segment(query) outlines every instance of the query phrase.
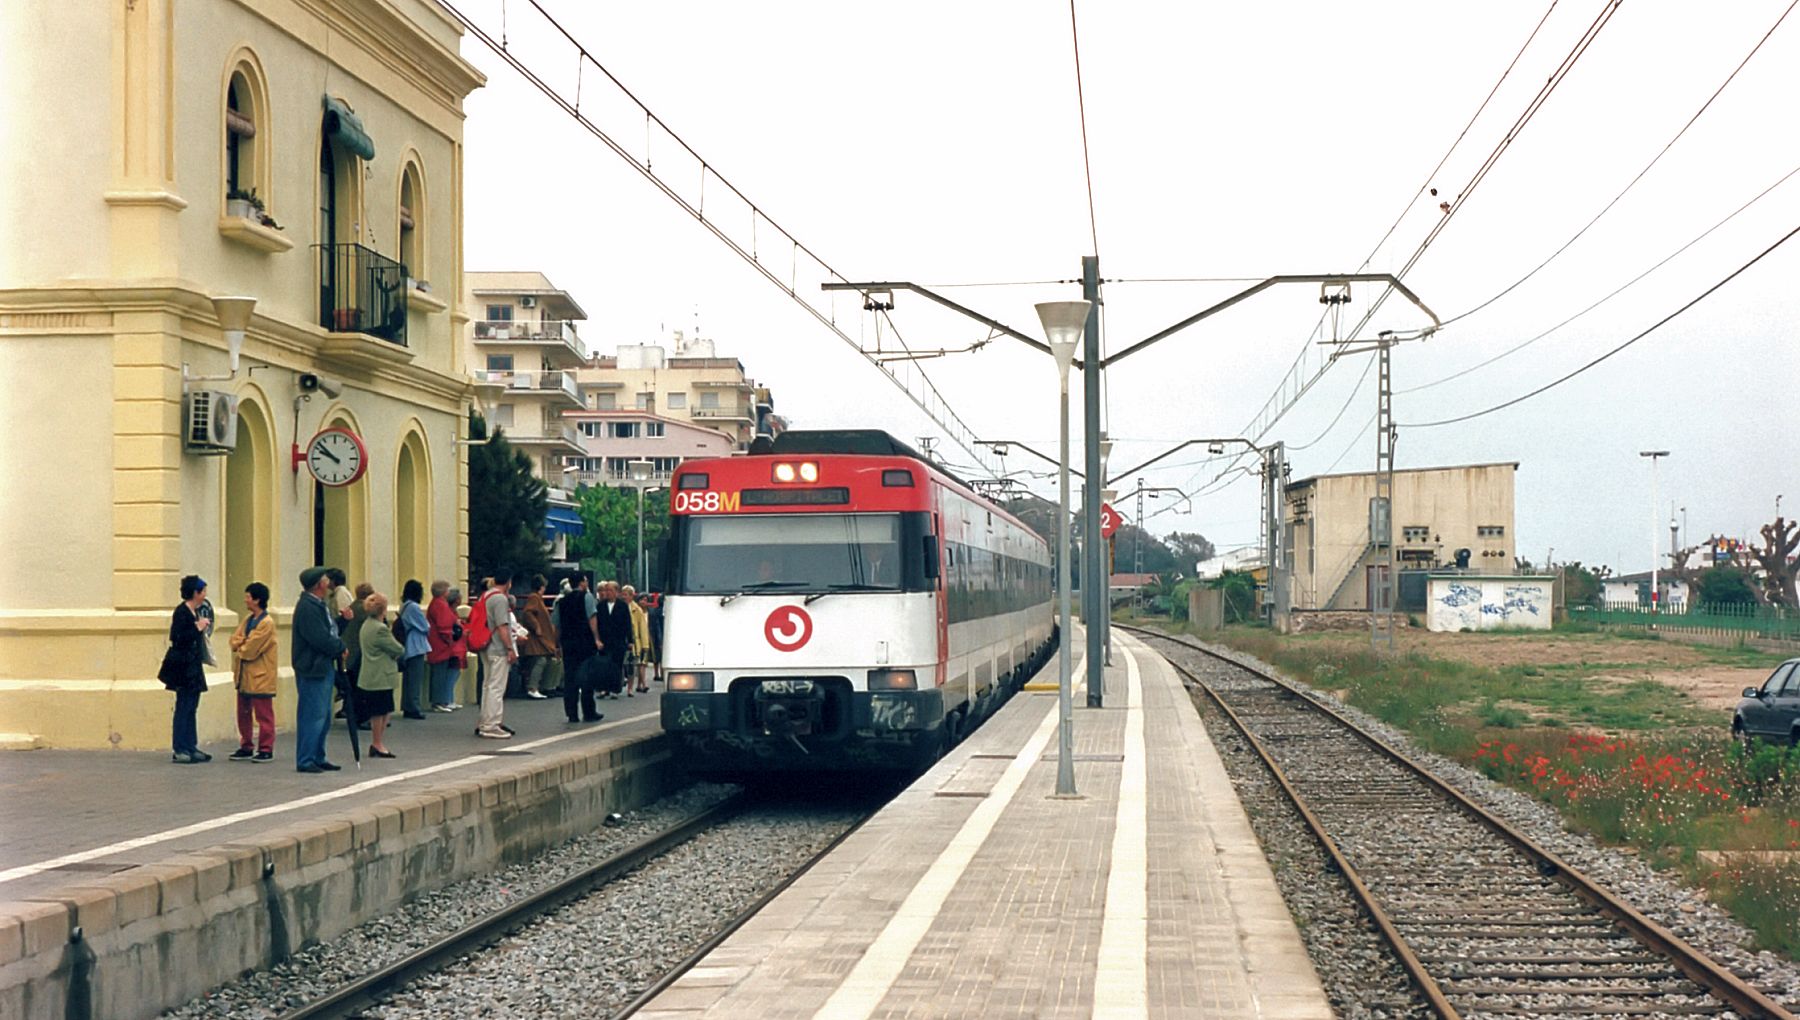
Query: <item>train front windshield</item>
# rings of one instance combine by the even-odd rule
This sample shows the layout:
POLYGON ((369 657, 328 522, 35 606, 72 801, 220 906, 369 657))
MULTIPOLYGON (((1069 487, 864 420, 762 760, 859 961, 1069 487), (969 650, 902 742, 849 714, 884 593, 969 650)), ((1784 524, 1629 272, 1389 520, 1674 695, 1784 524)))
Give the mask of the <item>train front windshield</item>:
POLYGON ((923 514, 806 514, 677 517, 674 524, 678 563, 673 591, 678 594, 797 593, 848 591, 927 591, 917 538, 906 540, 923 528, 923 514))

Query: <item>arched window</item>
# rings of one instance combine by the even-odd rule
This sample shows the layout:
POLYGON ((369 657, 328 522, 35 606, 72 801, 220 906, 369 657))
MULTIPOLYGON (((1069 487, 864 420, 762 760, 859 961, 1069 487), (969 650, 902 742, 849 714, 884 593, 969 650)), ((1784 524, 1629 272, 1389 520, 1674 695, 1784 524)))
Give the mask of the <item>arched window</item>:
POLYGON ((222 197, 227 204, 227 211, 260 222, 270 219, 272 167, 267 89, 258 63, 249 51, 241 51, 230 64, 225 80, 222 127, 223 147, 222 197))
POLYGON ((429 280, 425 261, 426 221, 425 196, 421 171, 416 161, 407 159, 401 174, 398 213, 398 259, 406 268, 406 274, 414 280, 429 280))

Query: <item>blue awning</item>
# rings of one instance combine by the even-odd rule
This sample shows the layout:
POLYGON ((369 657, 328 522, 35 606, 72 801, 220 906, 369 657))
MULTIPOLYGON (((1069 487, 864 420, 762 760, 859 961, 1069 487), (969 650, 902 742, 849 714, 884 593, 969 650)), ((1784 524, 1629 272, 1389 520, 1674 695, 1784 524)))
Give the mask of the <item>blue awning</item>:
POLYGON ((578 536, 584 534, 584 525, 576 509, 552 506, 548 508, 545 521, 545 537, 552 537, 558 533, 573 536, 578 536))
POLYGON ((358 116, 341 100, 328 96, 324 96, 324 130, 332 142, 341 146, 366 161, 375 159, 375 149, 358 116))

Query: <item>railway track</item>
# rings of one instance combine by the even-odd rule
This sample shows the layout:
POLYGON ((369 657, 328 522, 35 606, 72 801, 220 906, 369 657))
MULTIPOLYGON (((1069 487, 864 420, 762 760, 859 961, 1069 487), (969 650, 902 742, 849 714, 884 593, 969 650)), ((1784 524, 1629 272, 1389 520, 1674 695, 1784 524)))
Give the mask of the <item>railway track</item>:
MULTIPOLYGON (((281 1016, 279 1020, 340 1020, 361 1016, 412 983, 447 968, 522 929, 597 892, 613 882, 648 865, 670 851, 749 812, 758 803, 755 793, 741 793, 668 827, 545 889, 498 909, 439 940, 281 1016)), ((617 1017, 630 1016, 697 962, 851 834, 862 822, 858 820, 791 871, 786 877, 733 916, 696 949, 626 1005, 609 1015, 617 1017)))
POLYGON ((1581 1016, 1586 1017, 1731 1016, 1793 1019, 1792 1013, 1447 784, 1405 754, 1283 680, 1189 642, 1125 626, 1148 641, 1229 667, 1205 680, 1171 656, 1170 663, 1191 687, 1204 693, 1245 737, 1308 826, 1432 1010, 1442 1017, 1581 1016))

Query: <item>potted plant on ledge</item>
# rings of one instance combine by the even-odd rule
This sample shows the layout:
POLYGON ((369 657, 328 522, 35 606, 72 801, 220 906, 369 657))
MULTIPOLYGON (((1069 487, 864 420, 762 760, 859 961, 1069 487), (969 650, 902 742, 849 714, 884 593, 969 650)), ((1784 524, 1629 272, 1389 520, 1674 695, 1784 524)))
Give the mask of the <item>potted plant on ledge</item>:
POLYGON ((257 195, 255 189, 241 189, 236 187, 228 189, 226 196, 226 214, 231 217, 247 219, 258 222, 265 218, 264 204, 257 195))

